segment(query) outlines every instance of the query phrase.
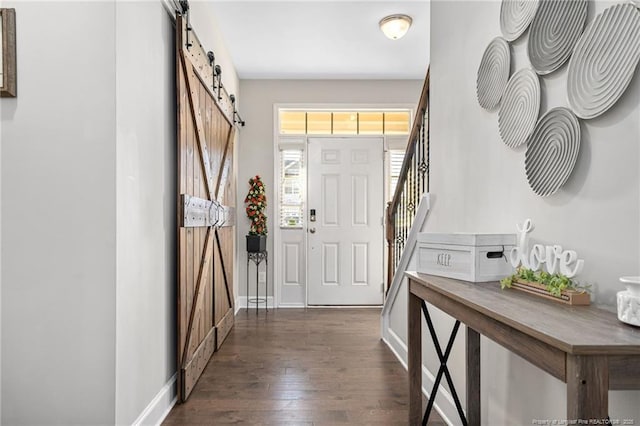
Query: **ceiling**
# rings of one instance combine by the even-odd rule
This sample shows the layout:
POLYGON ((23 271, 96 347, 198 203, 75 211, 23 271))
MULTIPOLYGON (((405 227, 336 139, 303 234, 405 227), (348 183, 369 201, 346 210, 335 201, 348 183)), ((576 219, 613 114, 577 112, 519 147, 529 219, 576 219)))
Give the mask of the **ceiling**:
POLYGON ((275 1, 211 0, 226 45, 230 52, 240 79, 424 79, 429 59, 429 0, 392 1, 363 0, 359 1, 336 0, 332 1, 304 0, 275 1), (379 29, 378 22, 386 15, 403 13, 413 17, 413 25, 402 39, 394 41, 386 38, 379 29))

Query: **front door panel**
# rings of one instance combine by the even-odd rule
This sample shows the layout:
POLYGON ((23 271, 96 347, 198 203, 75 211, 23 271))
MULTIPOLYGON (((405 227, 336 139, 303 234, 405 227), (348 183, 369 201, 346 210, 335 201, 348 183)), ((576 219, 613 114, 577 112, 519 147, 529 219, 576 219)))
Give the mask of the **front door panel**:
POLYGON ((308 305, 378 305, 382 303, 383 261, 383 235, 382 220, 384 208, 383 203, 383 138, 309 138, 308 209, 316 209, 316 222, 308 222, 308 305))

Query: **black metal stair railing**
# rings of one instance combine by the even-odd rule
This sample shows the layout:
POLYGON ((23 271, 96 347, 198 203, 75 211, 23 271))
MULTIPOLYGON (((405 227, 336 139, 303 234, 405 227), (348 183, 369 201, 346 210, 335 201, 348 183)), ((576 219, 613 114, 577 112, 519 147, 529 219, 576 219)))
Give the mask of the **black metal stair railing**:
POLYGON ((406 150, 400 173, 392 200, 387 206, 386 219, 386 237, 388 250, 387 273, 387 282, 386 287, 388 291, 401 258, 409 232, 413 224, 419 202, 423 194, 429 190, 429 93, 430 71, 427 72, 421 95, 406 150))

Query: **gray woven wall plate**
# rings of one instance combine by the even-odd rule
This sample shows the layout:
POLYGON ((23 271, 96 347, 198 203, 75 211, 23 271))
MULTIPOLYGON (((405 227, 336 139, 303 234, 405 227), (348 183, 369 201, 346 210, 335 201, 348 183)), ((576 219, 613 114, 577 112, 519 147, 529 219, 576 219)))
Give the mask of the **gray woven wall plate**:
POLYGON ((538 75, 532 69, 522 69, 516 73, 510 78, 502 98, 500 108, 498 112, 498 123, 500 135, 504 143, 508 146, 513 148, 525 143, 535 126, 538 119, 540 107, 540 84, 538 75))
POLYGON ((591 22, 576 45, 569 64, 567 87, 569 104, 577 116, 586 119, 597 117, 613 106, 622 95, 630 83, 640 58, 640 11, 630 3, 613 5, 606 9, 591 22))
POLYGON ((508 41, 513 41, 520 37, 527 29, 534 17, 538 8, 539 0, 502 0, 500 14, 500 25, 504 38, 508 41))
POLYGON ((511 56, 509 45, 507 41, 501 37, 497 37, 490 42, 484 53, 478 70, 477 81, 477 95, 478 101, 481 107, 488 110, 492 110, 498 106, 503 93, 508 81, 510 72, 511 56))
POLYGON ((570 57, 574 47, 583 31, 587 20, 588 4, 587 0, 542 0, 537 13, 531 25, 528 42, 528 53, 531 64, 536 72, 541 75, 546 75, 560 68, 570 57))
POLYGON ((532 190, 540 196, 548 196, 554 194, 566 182, 574 167, 579 153, 581 133, 579 119, 568 109, 561 106, 550 110, 540 119, 528 141, 525 156, 525 167, 527 179, 532 190))

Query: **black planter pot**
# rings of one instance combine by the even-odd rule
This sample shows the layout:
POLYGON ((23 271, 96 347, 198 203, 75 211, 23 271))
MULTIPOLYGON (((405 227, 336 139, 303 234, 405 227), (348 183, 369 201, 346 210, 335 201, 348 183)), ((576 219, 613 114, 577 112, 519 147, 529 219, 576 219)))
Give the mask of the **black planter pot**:
POLYGON ((246 235, 246 248, 247 252, 254 253, 262 252, 266 251, 266 244, 267 240, 266 235, 246 235))

